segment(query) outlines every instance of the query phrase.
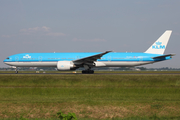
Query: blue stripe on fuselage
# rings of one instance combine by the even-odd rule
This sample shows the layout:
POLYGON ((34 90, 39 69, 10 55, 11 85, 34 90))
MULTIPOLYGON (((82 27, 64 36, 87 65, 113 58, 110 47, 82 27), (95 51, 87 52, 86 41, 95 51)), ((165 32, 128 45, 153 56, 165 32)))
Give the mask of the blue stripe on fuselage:
MULTIPOLYGON (((39 62, 37 61, 46 62, 64 61, 71 61, 82 58, 87 57, 101 53, 100 52, 98 53, 25 53, 17 54, 10 56, 9 55, 9 59, 5 59, 4 62, 16 62, 14 61, 23 62, 39 62)), ((162 59, 155 59, 157 60, 152 59, 152 57, 161 56, 158 54, 140 53, 110 53, 106 54, 96 61, 115 61, 113 62, 120 61, 160 61, 168 59, 172 59, 169 57, 162 59)))

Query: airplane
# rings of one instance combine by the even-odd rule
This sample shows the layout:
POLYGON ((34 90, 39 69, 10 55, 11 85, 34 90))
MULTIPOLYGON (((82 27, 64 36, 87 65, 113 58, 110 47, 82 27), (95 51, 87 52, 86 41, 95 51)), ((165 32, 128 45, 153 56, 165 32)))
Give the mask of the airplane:
POLYGON ((16 73, 18 73, 17 67, 57 67, 57 71, 74 70, 82 67, 86 70, 82 70, 83 75, 84 74, 93 74, 95 70, 92 70, 92 68, 97 67, 130 67, 143 65, 150 64, 162 61, 171 59, 175 54, 164 54, 168 42, 172 32, 171 30, 166 30, 160 37, 143 53, 123 53, 110 51, 91 53, 23 53, 17 54, 10 56, 3 61, 5 64, 16 67, 16 73))

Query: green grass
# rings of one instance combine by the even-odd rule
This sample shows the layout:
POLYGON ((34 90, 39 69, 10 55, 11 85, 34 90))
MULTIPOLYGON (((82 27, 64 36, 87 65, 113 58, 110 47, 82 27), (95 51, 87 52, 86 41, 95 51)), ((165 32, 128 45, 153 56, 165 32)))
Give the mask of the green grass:
POLYGON ((76 74, 66 75, 61 74, 59 75, 41 75, 43 74, 35 75, 18 75, 12 74, 8 75, 4 75, 0 74, 0 118, 20 118, 20 116, 24 116, 26 118, 34 118, 45 119, 56 118, 55 114, 60 110, 65 113, 70 112, 76 113, 79 119, 111 119, 109 118, 123 119, 127 120, 132 118, 137 120, 141 119, 149 119, 155 115, 162 119, 166 118, 171 119, 178 119, 180 111, 180 75, 141 75, 99 75, 101 74, 87 75, 76 74))
POLYGON ((180 85, 180 80, 179 75, 85 75, 77 74, 75 75, 0 75, 0 86, 3 87, 179 87, 180 85))
POLYGON ((180 100, 180 89, 178 88, 170 88, 172 89, 166 88, 126 88, 122 87, 124 88, 47 88, 7 88, 1 88, 0 95, 1 96, 0 101, 3 101, 30 102, 76 102, 76 101, 84 104, 95 103, 101 104, 100 103, 112 104, 111 102, 119 103, 120 102, 152 102, 156 101, 167 102, 175 102, 180 100))

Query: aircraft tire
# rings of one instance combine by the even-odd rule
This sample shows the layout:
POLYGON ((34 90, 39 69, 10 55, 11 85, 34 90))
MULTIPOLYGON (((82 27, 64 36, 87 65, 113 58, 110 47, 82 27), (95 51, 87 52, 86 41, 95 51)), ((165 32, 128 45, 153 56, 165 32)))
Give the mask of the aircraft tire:
POLYGON ((94 74, 94 70, 84 70, 83 69, 82 74, 94 74))

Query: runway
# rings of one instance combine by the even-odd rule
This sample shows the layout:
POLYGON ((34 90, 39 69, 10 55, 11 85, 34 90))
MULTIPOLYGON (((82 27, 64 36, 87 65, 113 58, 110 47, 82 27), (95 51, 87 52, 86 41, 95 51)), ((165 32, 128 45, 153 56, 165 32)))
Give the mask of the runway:
POLYGON ((99 73, 89 74, 75 73, 17 73, 19 74, 11 73, 0 73, 1 76, 1 74, 4 75, 2 74, 6 75, 4 74, 9 75, 180 75, 180 73, 99 73))

